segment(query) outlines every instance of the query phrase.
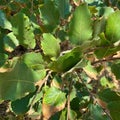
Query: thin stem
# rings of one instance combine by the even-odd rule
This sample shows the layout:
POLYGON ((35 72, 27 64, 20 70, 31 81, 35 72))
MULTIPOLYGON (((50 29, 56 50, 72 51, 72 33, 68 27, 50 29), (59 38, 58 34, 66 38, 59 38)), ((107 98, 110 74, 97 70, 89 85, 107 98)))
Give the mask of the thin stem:
POLYGON ((34 3, 33 5, 33 0, 31 0, 31 14, 33 14, 33 9, 34 3))
POLYGON ((31 103, 30 109, 33 107, 34 103, 34 101, 38 93, 40 92, 43 85, 48 79, 48 78, 50 75, 52 71, 49 71, 47 75, 42 81, 39 86, 37 91, 34 96, 31 103))
POLYGON ((70 120, 70 94, 68 95, 67 106, 67 120, 70 120))
POLYGON ((92 66, 93 65, 100 63, 107 62, 111 61, 118 60, 120 59, 120 57, 113 57, 111 58, 103 59, 92 62, 92 66))
POLYGON ((70 96, 72 89, 73 81, 71 79, 69 86, 69 91, 67 101, 67 120, 71 120, 70 113, 70 96))

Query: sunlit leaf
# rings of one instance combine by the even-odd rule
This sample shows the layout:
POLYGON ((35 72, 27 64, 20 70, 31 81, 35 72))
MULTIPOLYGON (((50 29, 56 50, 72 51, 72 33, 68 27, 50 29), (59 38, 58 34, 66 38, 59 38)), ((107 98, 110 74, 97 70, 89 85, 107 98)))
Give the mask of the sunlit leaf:
POLYGON ((81 4, 80 6, 76 8, 75 13, 74 11, 73 16, 70 23, 70 27, 69 34, 71 42, 76 44, 80 44, 85 42, 86 41, 87 41, 92 38, 92 32, 93 32, 92 28, 92 24, 90 12, 89 12, 87 4, 81 4))
POLYGON ((36 43, 35 42, 33 31, 32 24, 31 24, 29 19, 24 13, 20 12, 19 12, 13 16, 11 20, 11 21, 13 28, 13 30, 12 28, 14 34, 18 40, 20 45, 22 45, 27 48, 34 48, 36 43))
POLYGON ((55 113, 63 109, 64 109, 66 101, 65 93, 58 89, 59 88, 52 87, 48 89, 44 95, 43 102, 43 107, 42 105, 43 111, 43 116, 48 119, 49 118, 55 113))
POLYGON ((109 16, 107 20, 105 33, 108 40, 112 42, 116 42, 116 41, 120 40, 120 33, 119 35, 120 31, 120 24, 119 26, 118 21, 120 21, 120 11, 117 11, 115 12, 110 15, 109 16))
POLYGON ((11 33, 9 33, 3 38, 4 42, 4 45, 6 46, 4 46, 6 51, 11 52, 19 45, 19 41, 18 41, 12 31, 11 33))
POLYGON ((114 84, 107 79, 106 77, 102 77, 100 80, 100 84, 104 87, 108 87, 107 86, 110 88, 114 87, 114 84))
POLYGON ((44 33, 43 36, 43 40, 41 42, 42 49, 45 55, 50 57, 53 61, 55 59, 59 56, 60 52, 60 49, 59 40, 55 38, 52 34, 46 33, 44 33))
POLYGON ((104 31, 106 21, 104 17, 101 19, 97 19, 99 20, 94 21, 94 26, 93 31, 94 29, 93 33, 93 36, 94 38, 99 36, 98 35, 104 31))

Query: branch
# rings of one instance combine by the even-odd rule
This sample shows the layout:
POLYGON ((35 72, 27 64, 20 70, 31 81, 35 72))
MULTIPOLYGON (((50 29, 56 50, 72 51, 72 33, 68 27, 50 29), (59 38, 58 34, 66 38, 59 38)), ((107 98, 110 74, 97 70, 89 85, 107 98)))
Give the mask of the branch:
POLYGON ((118 60, 120 59, 120 57, 113 57, 111 58, 103 59, 92 62, 92 66, 93 65, 100 63, 107 62, 111 61, 118 60))

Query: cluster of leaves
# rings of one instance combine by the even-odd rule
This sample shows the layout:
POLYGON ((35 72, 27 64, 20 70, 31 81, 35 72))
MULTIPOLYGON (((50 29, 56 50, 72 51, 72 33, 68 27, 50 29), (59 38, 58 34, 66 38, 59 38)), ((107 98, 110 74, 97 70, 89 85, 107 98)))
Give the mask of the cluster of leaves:
POLYGON ((9 107, 12 112, 21 117, 22 115, 26 114, 33 119, 67 120, 120 120, 120 93, 119 91, 120 87, 119 83, 120 75, 120 53, 119 55, 120 47, 120 13, 119 9, 120 5, 120 0, 86 0, 84 1, 74 0, 6 0, 1 0, 0 7, 0 102, 7 100, 11 101, 9 107))

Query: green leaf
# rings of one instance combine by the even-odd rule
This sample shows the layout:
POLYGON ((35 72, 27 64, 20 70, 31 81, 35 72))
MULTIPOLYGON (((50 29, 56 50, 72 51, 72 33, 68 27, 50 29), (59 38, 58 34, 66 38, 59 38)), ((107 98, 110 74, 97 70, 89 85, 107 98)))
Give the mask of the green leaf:
POLYGON ((50 57, 53 61, 55 59, 59 56, 60 52, 60 49, 59 40, 55 38, 52 34, 48 33, 44 33, 43 36, 43 40, 41 42, 42 49, 45 55, 50 57))
POLYGON ((65 109, 63 110, 62 110, 59 120, 66 120, 67 118, 67 110, 65 109))
POLYGON ((107 56, 107 52, 108 52, 110 48, 108 47, 104 47, 104 49, 102 48, 95 50, 94 53, 98 59, 101 59, 107 56))
POLYGON ((105 87, 113 88, 114 86, 115 85, 106 78, 107 77, 103 77, 100 79, 100 83, 103 87, 107 88, 105 87))
POLYGON ((94 26, 93 31, 94 29, 93 34, 94 39, 96 37, 98 37, 98 35, 104 31, 105 27, 105 25, 106 21, 104 17, 101 19, 97 19, 99 20, 94 21, 94 26))
POLYGON ((119 46, 115 47, 113 47, 113 48, 108 46, 107 48, 107 46, 96 50, 94 51, 96 52, 94 52, 98 59, 101 59, 105 57, 110 57, 108 56, 115 55, 113 54, 120 50, 120 47, 119 46), (103 50, 103 48, 104 48, 104 49, 103 50))
POLYGON ((19 45, 19 43, 14 34, 12 33, 14 32, 11 32, 9 33, 3 38, 4 42, 4 46, 6 51, 11 52, 19 45))
POLYGON ((18 40, 20 45, 23 45, 24 47, 33 49, 35 46, 36 45, 34 37, 33 30, 31 23, 29 19, 24 13, 20 12, 19 12, 13 16, 11 20, 11 21, 13 28, 13 32, 16 37, 18 40))
POLYGON ((45 94, 43 99, 43 103, 48 105, 51 106, 58 107, 64 104, 66 101, 65 93, 64 93, 60 90, 54 87, 52 87, 48 89, 45 94))
POLYGON ((50 69, 54 70, 52 71, 61 72, 65 72, 69 70, 77 64, 81 59, 82 55, 81 48, 79 47, 77 47, 75 48, 69 52, 65 54, 62 56, 58 57, 58 59, 50 64, 50 69))
POLYGON ((48 32, 52 32, 59 22, 59 13, 58 8, 56 8, 53 2, 54 1, 49 1, 51 0, 48 1, 44 4, 41 6, 39 10, 40 10, 40 16, 42 20, 43 24, 45 28, 44 27, 45 30, 43 31, 48 32))
MULTIPOLYGON (((112 120, 120 120, 120 101, 112 101, 114 102, 110 102, 107 107, 108 107, 108 108, 110 112, 110 114, 112 118, 112 120)), ((119 100, 120 100, 120 99, 119 98, 119 100)))
POLYGON ((120 24, 119 26, 118 21, 120 21, 120 11, 117 11, 112 14, 110 15, 109 16, 107 20, 105 32, 107 39, 112 42, 118 42, 116 41, 120 40, 120 33, 119 35, 120 31, 120 24))
POLYGON ((52 87, 48 89, 47 90, 44 95, 43 100, 42 109, 43 113, 42 111, 44 117, 47 119, 49 119, 51 116, 65 108, 66 100, 66 94, 59 89, 54 87, 52 87))
POLYGON ((61 18, 65 18, 70 12, 70 5, 69 0, 55 0, 55 2, 58 8, 60 15, 61 18))
POLYGON ((35 71, 39 74, 40 74, 40 79, 39 77, 40 80, 44 78, 46 74, 46 71, 44 66, 44 62, 42 58, 42 55, 40 53, 36 53, 32 52, 31 53, 27 53, 22 56, 22 59, 27 66, 31 69, 35 71))
MULTIPOLYGON (((110 45, 110 41, 106 39, 105 33, 103 32, 99 34, 100 39, 99 40, 99 44, 98 45, 102 47, 105 46, 106 47, 110 45)), ((104 29, 104 28, 103 27, 103 29, 104 29)))
POLYGON ((100 106, 98 105, 91 104, 89 107, 91 114, 91 118, 92 116, 93 120, 110 120, 109 117, 104 114, 104 112, 100 106))
POLYGON ((0 26, 5 29, 12 30, 12 25, 11 24, 7 19, 4 12, 1 10, 0 11, 0 26))
POLYGON ((115 11, 114 10, 112 7, 105 7, 103 8, 102 8, 104 12, 103 15, 105 18, 106 18, 115 11))
POLYGON ((0 53, 0 67, 4 65, 4 64, 7 60, 8 59, 8 55, 3 53, 0 53))
POLYGON ((111 69, 111 70, 114 74, 116 76, 116 80, 117 78, 119 81, 120 77, 120 63, 116 63, 118 64, 112 64, 111 69))
POLYGON ((68 119, 75 120, 77 117, 77 113, 74 111, 70 109, 70 117, 69 115, 70 118, 68 119))
POLYGON ((11 102, 11 107, 13 112, 15 112, 15 114, 20 115, 20 114, 24 114, 28 111, 30 107, 29 103, 31 98, 32 98, 35 93, 31 93, 26 96, 20 99, 14 100, 16 101, 11 102))
POLYGON ((34 83, 41 79, 41 74, 32 70, 33 69, 28 68, 26 64, 21 60, 19 59, 15 65, 14 68, 13 68, 9 71, 2 73, 0 73, 0 98, 4 100, 12 100, 12 101, 17 99, 23 97, 30 92, 31 92, 35 91, 35 87, 34 83))
POLYGON ((100 94, 98 94, 100 99, 106 102, 107 103, 114 101, 119 101, 120 99, 120 93, 118 93, 114 91, 113 91, 110 89, 105 89, 102 91, 98 93, 100 94))
POLYGON ((40 53, 30 52, 31 53, 27 53, 22 56, 22 58, 24 62, 28 67, 34 69, 32 70, 37 70, 44 69, 44 62, 42 58, 42 55, 40 53))
POLYGON ((92 28, 92 24, 90 12, 89 12, 87 4, 82 4, 78 7, 77 7, 74 13, 70 23, 70 27, 69 34, 71 42, 76 44, 80 44, 85 42, 86 41, 87 41, 92 38, 92 32, 93 32, 92 28))

